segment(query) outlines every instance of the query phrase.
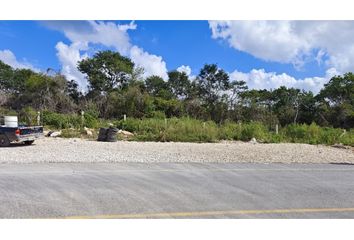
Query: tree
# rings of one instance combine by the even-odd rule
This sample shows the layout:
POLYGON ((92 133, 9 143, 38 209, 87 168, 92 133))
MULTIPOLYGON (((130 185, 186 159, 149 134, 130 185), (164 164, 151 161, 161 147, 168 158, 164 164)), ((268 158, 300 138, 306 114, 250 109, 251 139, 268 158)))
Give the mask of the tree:
POLYGON ((348 103, 352 105, 354 105, 354 74, 352 73, 347 73, 342 76, 336 76, 332 77, 328 83, 324 85, 324 88, 320 91, 319 96, 324 100, 330 104, 333 105, 340 105, 344 103, 348 103))
POLYGON ((147 92, 153 96, 155 97, 159 97, 165 99, 169 99, 172 97, 172 93, 170 88, 169 87, 168 83, 164 81, 161 77, 157 76, 150 76, 145 80, 146 88, 147 92))
POLYGON ((168 73, 169 79, 168 78, 168 83, 175 97, 179 99, 184 99, 188 96, 190 92, 191 84, 189 79, 186 73, 184 72, 174 71, 172 71, 168 73))
POLYGON ((25 107, 29 106, 35 109, 43 110, 47 110, 54 111, 62 113, 66 113, 74 111, 76 107, 73 101, 67 93, 67 82, 66 78, 62 75, 58 74, 51 76, 41 73, 33 73, 28 79, 24 79, 24 90, 17 94, 13 94, 11 104, 12 107, 19 110, 25 107))
POLYGON ((78 63, 78 67, 79 71, 85 74, 90 84, 91 91, 96 91, 100 93, 106 93, 111 91, 115 89, 122 89, 127 86, 127 84, 133 73, 134 64, 129 58, 122 56, 117 52, 109 51, 100 51, 91 58, 83 59, 78 63))
POLYGON ((219 100, 222 96, 226 90, 230 89, 229 75, 223 69, 219 69, 216 64, 207 64, 201 69, 196 81, 199 96, 206 104, 211 105, 219 100))
POLYGON ((354 73, 347 73, 342 76, 338 76, 332 77, 328 83, 324 85, 324 88, 320 92, 317 98, 320 103, 319 109, 320 109, 319 113, 322 114, 324 119, 330 122, 333 126, 338 127, 350 128, 354 127, 354 73))
POLYGON ((12 85, 11 82, 13 77, 13 73, 14 71, 11 66, 8 65, 4 63, 0 60, 0 90, 2 90, 6 92, 10 90, 12 85))
POLYGON ((235 81, 230 84, 230 92, 231 90, 230 99, 230 105, 231 107, 239 101, 240 101, 242 97, 241 98, 242 93, 243 93, 248 90, 248 86, 247 86, 245 81, 235 81))
MULTIPOLYGON (((296 120, 297 123, 302 123, 311 124, 311 123, 316 121, 316 114, 317 116, 316 110, 317 112, 316 105, 316 100, 312 92, 310 90, 309 92, 302 90, 299 94, 298 103, 299 107, 298 108, 298 114, 296 120)), ((319 122, 318 120, 317 123, 319 122)))
POLYGON ((6 92, 13 94, 21 94, 25 89, 25 83, 32 75, 36 74, 35 72, 29 69, 14 69, 10 66, 0 61, 0 89, 1 89, 6 92))
POLYGON ((274 110, 277 115, 278 118, 281 125, 286 125, 292 123, 296 123, 297 121, 298 116, 300 107, 300 96, 301 92, 299 89, 291 88, 286 88, 285 86, 281 86, 281 87, 277 89, 272 92, 272 97, 274 101, 274 110))
POLYGON ((105 107, 107 108, 104 117, 107 118, 122 118, 124 114, 130 117, 141 118, 153 111, 152 97, 148 93, 140 91, 139 87, 135 86, 130 86, 124 91, 113 91, 108 94, 107 99, 108 97, 107 103, 105 107))
POLYGON ((36 73, 29 69, 16 69, 14 72, 12 80, 11 88, 13 93, 18 94, 24 92, 25 88, 25 83, 31 76, 36 74, 36 73))
POLYGON ((259 90, 251 89, 253 90, 245 90, 240 93, 241 103, 242 104, 241 109, 241 120, 246 121, 259 121, 270 125, 271 126, 278 122, 273 115, 272 107, 274 103, 272 97, 272 92, 265 89, 259 90))
POLYGON ((8 102, 9 97, 7 93, 0 89, 0 107, 4 105, 8 102))
POLYGON ((219 122, 224 120, 218 113, 224 115, 224 113, 227 109, 227 105, 219 103, 225 98, 226 92, 231 87, 228 74, 222 69, 218 68, 216 64, 206 64, 201 70, 196 80, 196 89, 198 97, 200 98, 207 110, 211 119, 215 120, 219 122))
POLYGON ((79 102, 80 98, 84 97, 83 96, 82 92, 79 91, 77 82, 74 80, 70 80, 72 81, 67 81, 66 91, 69 97, 70 96, 73 100, 77 105, 79 102))

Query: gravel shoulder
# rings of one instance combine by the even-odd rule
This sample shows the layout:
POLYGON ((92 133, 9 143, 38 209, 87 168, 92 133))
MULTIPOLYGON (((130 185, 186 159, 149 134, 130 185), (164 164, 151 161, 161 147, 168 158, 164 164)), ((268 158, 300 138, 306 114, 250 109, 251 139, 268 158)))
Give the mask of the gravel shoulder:
POLYGON ((182 143, 140 142, 133 142, 121 141, 113 143, 92 141, 79 139, 45 138, 37 141, 31 146, 14 145, 8 148, 0 148, 0 163, 36 163, 89 162, 144 162, 148 163, 163 162, 193 162, 197 163, 206 162, 210 163, 221 162, 272 163, 354 163, 354 151, 351 149, 342 149, 319 145, 297 144, 288 143, 272 144, 259 144, 240 142, 200 143, 182 143))

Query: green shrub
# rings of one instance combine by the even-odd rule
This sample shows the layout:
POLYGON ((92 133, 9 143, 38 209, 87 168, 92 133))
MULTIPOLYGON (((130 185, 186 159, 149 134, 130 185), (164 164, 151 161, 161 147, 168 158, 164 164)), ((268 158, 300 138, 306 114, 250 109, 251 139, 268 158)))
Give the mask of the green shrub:
POLYGON ((241 133, 240 140, 244 141, 248 141, 252 139, 252 138, 256 138, 256 139, 261 141, 268 142, 269 140, 269 132, 267 128, 262 124, 257 122, 251 122, 253 123, 249 123, 243 124, 241 126, 241 133))
POLYGON ((149 115, 148 117, 150 118, 161 119, 165 119, 166 117, 165 113, 162 111, 152 111, 149 115))
POLYGON ((84 122, 82 122, 82 118, 81 115, 77 114, 63 114, 55 113, 47 111, 44 111, 42 115, 42 120, 44 125, 47 125, 53 127, 57 129, 61 129, 72 128, 79 129, 83 127, 93 128, 97 128, 99 125, 99 121, 97 117, 93 114, 89 112, 85 112, 84 115, 84 122))
POLYGON ((98 117, 99 116, 91 112, 85 112, 84 115, 84 127, 93 128, 97 128, 99 124, 98 117))
POLYGON ((2 108, 0 106, 0 114, 1 118, 3 116, 16 116, 18 113, 16 111, 8 109, 2 108))
POLYGON ((330 145, 338 143, 342 143, 348 145, 354 145, 354 134, 353 130, 346 132, 342 129, 327 127, 321 127, 313 123, 311 125, 301 124, 292 124, 285 127, 282 132, 285 138, 285 141, 300 143, 317 144, 325 144, 330 145))
POLYGON ((19 122, 31 126, 39 124, 37 122, 38 111, 37 111, 31 107, 25 107, 20 111, 18 115, 19 119, 19 122))
MULTIPOLYGON (((84 126, 91 128, 108 127, 111 123, 119 128, 132 132, 136 135, 129 140, 148 141, 159 141, 166 142, 170 141, 183 142, 215 142, 221 140, 237 140, 248 141, 255 137, 258 141, 276 143, 283 142, 287 142, 331 145, 341 143, 347 145, 354 146, 354 129, 346 131, 342 129, 329 127, 321 127, 313 123, 311 125, 301 124, 291 124, 284 127, 279 130, 279 134, 269 130, 267 126, 259 122, 244 123, 240 124, 229 121, 219 125, 212 121, 206 122, 192 118, 185 117, 181 118, 165 118, 164 112, 156 111, 151 113, 151 118, 138 119, 136 118, 127 118, 126 121, 113 119, 98 119, 98 111, 94 111, 87 110, 84 115, 84 123, 80 114, 62 114, 46 111, 42 112, 42 121, 44 125, 48 126, 52 129, 63 129, 62 137, 78 137, 86 135, 81 131, 84 126)), ((20 121, 30 125, 36 124, 37 118, 37 112, 32 108, 28 107, 23 109, 18 113, 7 109, 0 108, 0 115, 18 115, 20 121)))
POLYGON ((218 140, 218 130, 216 124, 213 122, 203 122, 199 120, 186 118, 177 119, 179 118, 161 119, 152 119, 150 118, 141 120, 128 118, 126 121, 120 120, 122 121, 117 122, 117 127, 129 131, 134 132, 136 135, 135 140, 148 141, 169 141, 192 142, 213 142, 218 140))
POLYGON ((171 141, 194 142, 215 142, 218 138, 218 132, 217 125, 213 122, 209 121, 207 122, 203 122, 198 120, 185 118, 180 119, 172 118, 173 119, 168 119, 167 124, 167 129, 166 129, 164 138, 160 140, 171 141))
POLYGON ((238 124, 230 122, 226 122, 226 123, 220 126, 219 128, 218 135, 219 139, 224 140, 241 140, 241 131, 242 127, 241 124, 238 124))
POLYGON ((255 137, 258 141, 271 143, 288 142, 315 144, 324 144, 331 145, 337 143, 342 143, 348 145, 354 145, 354 130, 349 131, 344 134, 342 129, 330 128, 322 128, 314 123, 310 125, 302 124, 292 124, 280 129, 279 134, 271 131, 263 124, 258 122, 254 122, 239 124, 232 122, 227 122, 219 126, 212 122, 204 122, 199 120, 187 118, 176 118, 164 119, 157 119, 153 118, 143 119, 137 119, 129 118, 125 121, 122 120, 115 122, 117 127, 135 133, 133 140, 146 141, 169 141, 192 142, 214 142, 220 140, 237 140, 248 141, 255 137))
POLYGON ((283 129, 283 133, 286 137, 288 139, 292 142, 297 142, 304 139, 306 132, 305 125, 289 124, 291 125, 286 126, 284 130, 283 129))
POLYGON ((354 129, 350 129, 350 130, 345 133, 346 134, 341 133, 341 137, 339 139, 340 143, 344 143, 342 144, 352 146, 354 147, 354 129))
POLYGON ((322 129, 317 125, 314 123, 310 124, 312 125, 300 124, 291 124, 285 127, 284 132, 285 135, 287 139, 292 142, 298 143, 302 143, 317 144, 321 142, 320 140, 323 133, 323 129, 322 129))
POLYGON ((81 126, 81 118, 82 117, 77 114, 63 114, 55 113, 47 111, 44 111, 42 115, 42 120, 44 125, 47 125, 53 127, 57 129, 74 128, 80 128, 81 126))
POLYGON ((268 140, 269 143, 277 143, 286 142, 285 137, 281 134, 279 134, 271 133, 269 137, 271 137, 268 140))
POLYGON ((63 128, 62 133, 60 137, 67 138, 80 138, 81 136, 81 132, 77 130, 71 129, 64 129, 63 128))

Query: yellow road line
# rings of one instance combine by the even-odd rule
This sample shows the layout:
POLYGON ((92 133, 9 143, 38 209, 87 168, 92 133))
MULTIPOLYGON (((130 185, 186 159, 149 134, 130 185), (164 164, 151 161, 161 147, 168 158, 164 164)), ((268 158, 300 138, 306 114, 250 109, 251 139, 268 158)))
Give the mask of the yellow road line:
POLYGON ((134 219, 145 218, 159 218, 194 217, 218 216, 231 215, 246 215, 269 214, 278 214, 301 213, 316 213, 339 212, 354 212, 354 208, 309 208, 307 209, 284 209, 262 210, 242 210, 220 211, 213 211, 191 212, 182 212, 160 213, 156 213, 134 214, 120 214, 106 215, 84 216, 77 216, 67 217, 67 219, 131 219, 136 218, 134 219))

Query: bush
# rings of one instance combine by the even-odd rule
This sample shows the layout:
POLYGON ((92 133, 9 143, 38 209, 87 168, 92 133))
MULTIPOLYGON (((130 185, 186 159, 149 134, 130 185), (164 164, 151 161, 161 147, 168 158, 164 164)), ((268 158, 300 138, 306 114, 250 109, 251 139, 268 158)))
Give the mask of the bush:
POLYGON ((344 144, 345 145, 349 145, 354 147, 354 129, 352 129, 350 130, 344 134, 342 133, 340 138, 340 142, 344 144))
POLYGON ((94 113, 86 112, 84 114, 84 126, 90 128, 97 128, 98 126, 99 121, 98 120, 98 116, 93 114, 94 113))
POLYGON ((2 108, 0 106, 0 114, 1 118, 3 116, 16 116, 17 114, 17 112, 13 110, 2 108))
POLYGON ((21 123, 25 123, 25 124, 30 126, 37 125, 37 118, 38 114, 36 110, 31 107, 26 107, 20 111, 19 114, 19 120, 21 123))
POLYGON ((77 114, 60 114, 47 111, 43 111, 43 124, 46 125, 53 127, 57 129, 74 128, 80 128, 81 126, 81 117, 77 114))
POLYGON ((147 141, 169 141, 192 142, 214 142, 220 140, 237 140, 248 141, 255 137, 258 141, 272 143, 287 142, 317 144, 324 144, 331 145, 337 143, 342 143, 348 145, 354 145, 354 130, 344 133, 342 129, 330 128, 322 128, 314 123, 310 125, 302 124, 292 124, 280 130, 278 135, 269 130, 266 126, 259 122, 255 122, 239 124, 232 122, 228 122, 218 126, 213 121, 205 122, 196 119, 184 118, 171 118, 166 120, 153 118, 143 119, 137 119, 129 118, 125 121, 121 120, 116 122, 117 127, 137 134, 132 140, 147 141))
POLYGON ((166 116, 164 112, 160 111, 152 111, 148 116, 149 118, 164 119, 166 118, 166 116))
POLYGON ((219 139, 224 140, 241 140, 241 128, 242 130, 241 124, 238 124, 230 122, 226 122, 226 123, 220 126, 218 135, 219 139))
POLYGON ((343 129, 327 127, 321 127, 313 123, 311 125, 301 124, 292 124, 285 127, 282 132, 286 141, 294 142, 298 143, 319 144, 325 144, 330 145, 338 143, 342 143, 348 145, 354 145, 354 134, 353 130, 346 132, 343 129))
POLYGON ((77 130, 69 129, 63 129, 62 132, 61 137, 64 138, 80 138, 81 136, 81 132, 77 130))
POLYGON ((248 141, 252 139, 252 138, 256 138, 256 139, 264 142, 268 142, 269 140, 269 131, 263 124, 256 122, 253 122, 251 123, 242 124, 241 127, 241 133, 240 140, 244 141, 248 141))
MULTIPOLYGON (((62 114, 46 111, 42 112, 42 120, 43 124, 56 129, 63 129, 62 137, 79 137, 83 134, 80 129, 85 126, 90 128, 107 127, 112 123, 119 128, 135 133, 135 137, 130 140, 147 141, 161 141, 166 142, 170 141, 189 142, 213 142, 221 140, 237 140, 248 141, 254 137, 259 141, 276 143, 283 142, 287 142, 331 145, 341 143, 347 145, 354 146, 354 129, 346 131, 342 129, 329 127, 321 127, 314 123, 310 125, 304 124, 291 124, 284 127, 279 130, 279 134, 269 130, 267 126, 259 122, 244 123, 240 124, 229 121, 219 125, 212 121, 206 122, 192 118, 185 117, 181 118, 165 118, 164 112, 156 111, 151 113, 151 118, 145 118, 141 119, 133 118, 127 118, 126 121, 122 120, 116 120, 98 119, 98 111, 91 111, 87 110, 84 115, 84 124, 80 114, 62 114)), ((36 124, 37 118, 37 112, 32 108, 28 107, 23 109, 18 113, 7 109, 0 108, 0 115, 18 115, 20 120, 30 125, 36 124)))
POLYGON ((306 134, 306 128, 305 130, 306 125, 303 125, 291 124, 287 126, 286 126, 283 132, 284 135, 292 142, 297 142, 303 140, 306 134))
POLYGON ((82 122, 82 119, 80 114, 61 114, 47 111, 43 111, 42 118, 43 124, 57 129, 61 129, 72 128, 79 129, 83 127, 93 128, 97 128, 99 126, 99 122, 98 118, 91 113, 89 112, 85 112, 84 115, 84 122, 82 122))
POLYGON ((191 142, 213 142, 218 140, 217 132, 218 133, 216 124, 213 122, 203 122, 199 120, 186 118, 177 119, 179 118, 161 119, 143 119, 141 120, 129 118, 125 121, 121 120, 122 121, 117 122, 117 127, 129 131, 134 132, 136 135, 135 140, 148 141, 168 141, 191 142))

